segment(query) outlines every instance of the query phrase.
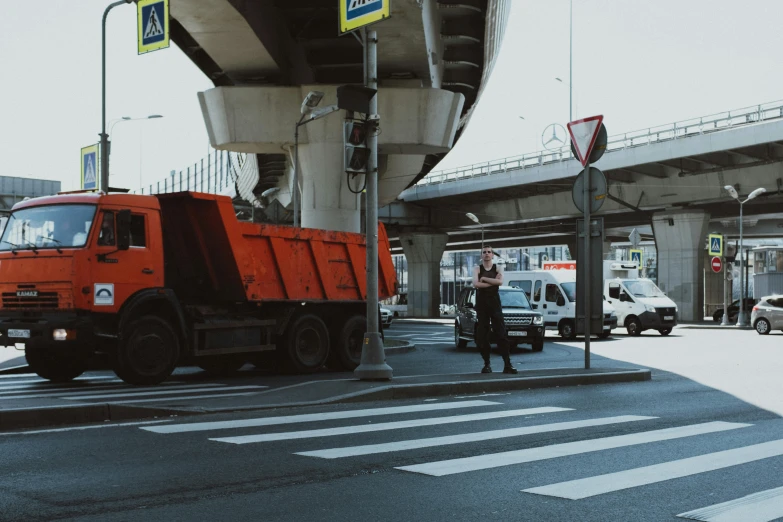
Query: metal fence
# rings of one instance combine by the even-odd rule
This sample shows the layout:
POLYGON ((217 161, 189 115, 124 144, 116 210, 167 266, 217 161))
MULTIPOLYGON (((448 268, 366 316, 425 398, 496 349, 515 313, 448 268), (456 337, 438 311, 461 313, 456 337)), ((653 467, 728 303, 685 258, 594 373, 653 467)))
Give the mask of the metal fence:
POLYGON ((172 170, 169 176, 153 184, 143 187, 134 193, 145 194, 155 194, 188 191, 211 193, 219 194, 235 184, 239 167, 239 155, 230 152, 213 150, 204 158, 190 166, 178 172, 172 170))
MULTIPOLYGON (((783 119, 783 101, 777 101, 649 128, 608 137, 607 152, 611 152, 641 146, 684 138, 777 119, 783 119)), ((539 151, 460 167, 453 169, 432 172, 418 182, 417 186, 444 183, 477 177, 504 173, 510 170, 515 170, 571 160, 573 156, 569 144, 555 150, 539 151)))

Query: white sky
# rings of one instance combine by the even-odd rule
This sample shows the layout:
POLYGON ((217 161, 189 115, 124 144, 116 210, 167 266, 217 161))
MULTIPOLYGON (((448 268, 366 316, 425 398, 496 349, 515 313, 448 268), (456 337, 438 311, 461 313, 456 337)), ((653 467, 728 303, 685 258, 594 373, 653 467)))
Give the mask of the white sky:
MULTIPOLYGON (((574 118, 602 113, 610 135, 783 99, 783 69, 779 64, 783 38, 778 22, 783 19, 783 3, 778 0, 592 0, 574 0, 574 118)), ((61 180, 64 190, 79 188, 79 148, 98 141, 101 119, 100 20, 108 0, 39 0, 13 3, 0 16, 0 54, 4 71, 0 92, 0 155, 4 163, 3 175, 61 180)), ((176 46, 138 57, 136 49, 136 17, 134 5, 122 5, 110 12, 107 31, 107 119, 164 114, 164 119, 118 123, 112 134, 112 186, 139 188, 140 169, 145 185, 162 179, 172 170, 180 170, 206 156, 209 145, 196 94, 213 85, 176 46)), ((568 0, 514 0, 504 46, 491 81, 468 128, 455 149, 435 170, 540 150, 542 132, 549 123, 568 121, 568 86, 554 81, 555 76, 568 81, 569 47, 568 0)))

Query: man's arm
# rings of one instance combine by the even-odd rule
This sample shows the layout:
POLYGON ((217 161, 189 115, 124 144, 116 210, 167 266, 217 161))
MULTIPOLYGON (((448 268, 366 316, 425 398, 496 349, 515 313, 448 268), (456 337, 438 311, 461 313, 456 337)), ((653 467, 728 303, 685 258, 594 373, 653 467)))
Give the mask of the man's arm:
POLYGON ((498 267, 496 278, 481 277, 481 281, 488 284, 488 286, 501 286, 503 283, 503 274, 498 267))
POLYGON ((487 288, 491 286, 490 284, 484 282, 484 278, 482 277, 480 282, 478 275, 479 273, 479 267, 474 267, 473 272, 473 280, 472 282, 474 287, 479 288, 487 288))

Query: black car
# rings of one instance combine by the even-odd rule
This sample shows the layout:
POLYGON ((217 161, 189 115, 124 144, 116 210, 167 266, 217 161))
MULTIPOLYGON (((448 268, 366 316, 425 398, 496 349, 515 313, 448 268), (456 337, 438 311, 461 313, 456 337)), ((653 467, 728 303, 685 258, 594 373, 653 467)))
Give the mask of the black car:
MULTIPOLYGON (((534 352, 542 351, 544 346, 544 322, 542 313, 533 311, 524 291, 513 287, 501 286, 499 290, 503 314, 508 337, 513 348, 522 343, 531 345, 534 352)), ((465 348, 470 341, 475 342, 475 336, 477 324, 477 316, 475 311, 476 289, 472 287, 463 289, 457 301, 455 327, 455 343, 457 348, 465 348)), ((490 342, 497 342, 493 331, 490 337, 490 342)))
MULTIPOLYGON (((730 304, 728 308, 729 312, 729 323, 735 323, 738 319, 740 300, 736 300, 730 304)), ((745 297, 745 311, 749 313, 752 310, 756 303, 755 299, 751 297, 745 297)), ((713 320, 716 322, 722 322, 724 311, 723 307, 720 307, 713 315, 713 320)))

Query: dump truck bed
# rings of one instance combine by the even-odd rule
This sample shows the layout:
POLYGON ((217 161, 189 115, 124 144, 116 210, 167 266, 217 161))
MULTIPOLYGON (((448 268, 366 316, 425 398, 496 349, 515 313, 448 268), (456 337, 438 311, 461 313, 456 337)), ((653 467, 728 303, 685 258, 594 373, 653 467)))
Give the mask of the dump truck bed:
MULTIPOLYGON (((238 221, 229 197, 201 193, 183 192, 159 195, 163 233, 166 285, 186 300, 192 298, 201 302, 212 300, 217 302, 266 301, 362 301, 366 299, 366 244, 364 234, 298 228, 238 221)), ((383 225, 379 223, 378 236, 379 299, 396 294, 396 274, 391 258, 389 241, 383 225)))

